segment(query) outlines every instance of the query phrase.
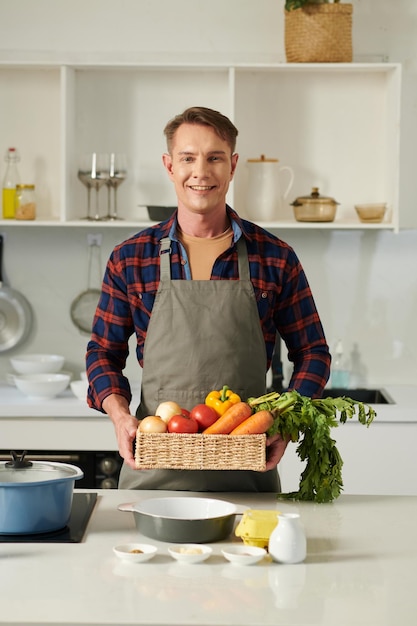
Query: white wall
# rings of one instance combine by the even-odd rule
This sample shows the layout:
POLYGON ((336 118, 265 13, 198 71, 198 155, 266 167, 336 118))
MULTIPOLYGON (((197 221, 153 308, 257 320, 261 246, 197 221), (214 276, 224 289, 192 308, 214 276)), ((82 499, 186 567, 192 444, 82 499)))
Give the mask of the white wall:
MULTIPOLYGON (((417 379, 417 333, 415 321, 417 310, 417 238, 415 152, 417 141, 416 107, 417 99, 417 3, 412 0, 355 0, 353 38, 355 60, 380 60, 384 58, 403 64, 400 206, 402 224, 412 228, 399 233, 377 232, 284 231, 279 235, 295 247, 306 269, 330 344, 343 337, 348 350, 358 345, 362 378, 367 384, 415 383, 417 379)), ((283 0, 213 0, 209 3, 197 0, 70 0, 0 0, 0 60, 56 60, 63 63, 84 60, 116 61, 134 57, 141 60, 189 60, 191 55, 198 60, 283 61, 283 0)), ((68 366, 77 371, 82 368, 87 338, 79 333, 72 324, 69 315, 70 302, 86 285, 87 248, 85 231, 74 229, 16 229, 5 227, 6 240, 5 267, 10 285, 26 294, 35 311, 35 329, 24 350, 53 350, 65 353, 68 366)), ((112 246, 130 233, 120 230, 103 230, 103 263, 112 246)), ((10 369, 8 355, 0 356, 0 377, 10 369)), ((135 369, 133 361, 129 366, 132 376, 135 369)), ((0 139, 0 153, 5 149, 0 139)))

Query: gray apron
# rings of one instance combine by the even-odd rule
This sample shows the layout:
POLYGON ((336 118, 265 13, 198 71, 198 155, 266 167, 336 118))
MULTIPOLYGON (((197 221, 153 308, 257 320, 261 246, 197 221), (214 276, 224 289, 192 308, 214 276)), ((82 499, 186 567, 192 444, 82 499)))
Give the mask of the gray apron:
MULTIPOLYGON (((154 413, 160 402, 170 400, 189 410, 197 404, 203 402, 208 392, 227 385, 243 399, 265 393, 266 381, 266 350, 254 292, 250 279, 248 256, 245 240, 242 236, 238 242, 239 280, 171 280, 170 263, 170 239, 161 240, 160 281, 144 345, 144 362, 140 405, 136 413, 139 419, 154 413)), ((134 470, 123 464, 118 488, 202 491, 267 491, 280 492, 280 483, 277 469, 265 472, 218 470, 134 470)))

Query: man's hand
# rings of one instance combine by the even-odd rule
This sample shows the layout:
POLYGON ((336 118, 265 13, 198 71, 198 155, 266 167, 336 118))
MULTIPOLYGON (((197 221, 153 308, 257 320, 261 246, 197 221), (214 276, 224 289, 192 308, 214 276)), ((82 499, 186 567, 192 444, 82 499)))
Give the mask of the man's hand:
POLYGON ((281 435, 277 434, 267 438, 266 442, 267 450, 267 454, 266 471, 274 469, 277 466, 284 454, 290 438, 282 439, 281 435))
POLYGON ((136 417, 131 415, 127 400, 121 396, 113 394, 104 399, 102 406, 104 410, 110 418, 113 423, 118 443, 119 452, 122 457, 128 466, 135 470, 135 462, 133 454, 133 443, 135 439, 138 425, 138 421, 136 417))

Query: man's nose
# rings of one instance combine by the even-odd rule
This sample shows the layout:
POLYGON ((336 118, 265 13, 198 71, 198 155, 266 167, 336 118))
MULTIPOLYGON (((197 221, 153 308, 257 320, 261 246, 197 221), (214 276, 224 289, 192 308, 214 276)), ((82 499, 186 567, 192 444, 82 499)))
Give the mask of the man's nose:
POLYGON ((208 164, 206 160, 202 158, 197 158, 194 162, 193 172, 193 176, 197 178, 201 178, 206 176, 208 172, 208 164))

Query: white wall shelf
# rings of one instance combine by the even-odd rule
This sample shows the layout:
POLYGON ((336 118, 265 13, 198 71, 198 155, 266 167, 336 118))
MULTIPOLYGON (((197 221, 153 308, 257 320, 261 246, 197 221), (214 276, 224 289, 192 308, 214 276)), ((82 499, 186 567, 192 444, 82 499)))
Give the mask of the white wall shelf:
MULTIPOLYGON (((332 197, 339 203, 336 220, 330 223, 302 223, 294 221, 289 203, 273 223, 261 224, 268 228, 293 229, 323 228, 340 229, 387 229, 398 231, 400 226, 399 195, 399 156, 401 65, 388 63, 316 64, 144 64, 127 62, 123 64, 78 64, 74 65, 15 63, 0 64, 0 96, 3 108, 0 124, 3 152, 10 145, 15 145, 21 153, 20 171, 22 182, 35 183, 38 202, 38 214, 35 222, 0 221, 0 227, 12 225, 24 226, 121 227, 143 228, 151 223, 137 208, 149 204, 175 205, 174 189, 162 166, 161 155, 165 150, 163 128, 168 119, 188 106, 203 105, 218 109, 231 117, 239 128, 238 149, 241 160, 227 201, 244 217, 247 180, 246 160, 264 154, 292 167, 295 173, 295 182, 288 201, 310 193, 312 186, 318 186, 321 194, 332 197), (94 152, 126 152, 128 159, 128 177, 118 190, 121 222, 91 222, 82 219, 86 212, 86 191, 77 178, 77 163, 81 153, 94 152), (356 216, 354 203, 386 202, 389 208, 386 220, 380 224, 361 224, 356 216)), ((103 215, 106 211, 106 189, 102 189, 99 196, 103 215)))
MULTIPOLYGON (((6 219, 8 220, 0 220, 0 230, 3 228, 45 227, 74 228, 102 228, 106 229, 125 228, 143 229, 155 224, 155 221, 147 220, 142 220, 138 221, 125 219, 116 221, 82 220, 41 220, 27 221, 6 219)), ((345 230, 393 230, 392 223, 379 223, 341 222, 337 221, 329 222, 300 222, 287 220, 289 221, 265 222, 257 221, 258 225, 268 230, 292 230, 321 229, 332 230, 336 229, 345 230)))

